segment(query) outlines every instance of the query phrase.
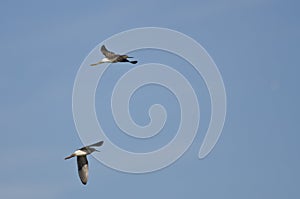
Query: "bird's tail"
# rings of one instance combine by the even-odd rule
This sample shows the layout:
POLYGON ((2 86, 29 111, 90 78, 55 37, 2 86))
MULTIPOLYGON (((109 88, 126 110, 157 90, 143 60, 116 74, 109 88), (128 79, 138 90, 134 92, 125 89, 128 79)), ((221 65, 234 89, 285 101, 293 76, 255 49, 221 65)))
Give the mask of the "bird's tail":
POLYGON ((137 61, 130 61, 131 64, 135 64, 139 62, 137 61))

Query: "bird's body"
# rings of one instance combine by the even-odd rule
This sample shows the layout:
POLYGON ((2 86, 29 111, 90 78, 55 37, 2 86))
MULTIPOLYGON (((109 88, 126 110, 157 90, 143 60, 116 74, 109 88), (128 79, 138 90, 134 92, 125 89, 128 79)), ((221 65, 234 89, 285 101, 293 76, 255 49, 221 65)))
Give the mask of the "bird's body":
POLYGON ((106 63, 111 63, 124 62, 128 62, 134 64, 138 63, 136 62, 138 61, 132 61, 128 60, 128 58, 132 58, 134 57, 130 57, 127 55, 123 55, 115 54, 114 52, 108 51, 104 45, 102 45, 101 49, 100 49, 102 53, 105 57, 106 58, 104 58, 98 62, 97 63, 91 64, 91 66, 95 66, 99 64, 106 63))
POLYGON ((99 142, 88 146, 82 147, 82 148, 77 150, 69 156, 65 158, 65 160, 76 156, 77 158, 78 173, 82 183, 85 184, 87 183, 88 179, 88 161, 86 156, 92 153, 97 150, 91 147, 98 147, 102 145, 103 144, 103 140, 99 142))

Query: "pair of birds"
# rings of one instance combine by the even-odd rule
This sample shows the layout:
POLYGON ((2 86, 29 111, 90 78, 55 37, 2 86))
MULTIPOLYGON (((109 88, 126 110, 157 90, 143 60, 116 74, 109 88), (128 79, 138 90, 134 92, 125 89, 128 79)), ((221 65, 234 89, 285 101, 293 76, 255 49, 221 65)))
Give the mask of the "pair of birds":
MULTIPOLYGON (((100 152, 94 148, 92 147, 99 147, 103 145, 103 141, 101 141, 91 145, 85 146, 77 150, 69 156, 65 158, 65 160, 69 159, 73 157, 77 157, 77 160, 78 172, 81 182, 85 185, 87 184, 88 178, 88 161, 86 156, 94 152, 95 151, 100 152)), ((91 64, 91 66, 95 66, 104 63, 128 62, 132 64, 136 64, 138 62, 136 61, 131 61, 127 59, 130 58, 134 58, 127 55, 122 55, 114 53, 115 52, 108 51, 104 45, 101 46, 100 50, 105 57, 97 63, 91 64)))

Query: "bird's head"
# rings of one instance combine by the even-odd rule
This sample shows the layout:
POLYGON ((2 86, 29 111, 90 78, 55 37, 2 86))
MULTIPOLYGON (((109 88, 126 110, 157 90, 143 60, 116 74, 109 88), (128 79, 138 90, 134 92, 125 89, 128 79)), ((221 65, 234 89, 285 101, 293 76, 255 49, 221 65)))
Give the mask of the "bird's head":
POLYGON ((123 55, 123 58, 127 59, 128 58, 134 58, 132 57, 127 55, 123 55))
POLYGON ((97 152, 101 152, 96 149, 94 148, 89 148, 89 153, 92 153, 96 151, 97 152))

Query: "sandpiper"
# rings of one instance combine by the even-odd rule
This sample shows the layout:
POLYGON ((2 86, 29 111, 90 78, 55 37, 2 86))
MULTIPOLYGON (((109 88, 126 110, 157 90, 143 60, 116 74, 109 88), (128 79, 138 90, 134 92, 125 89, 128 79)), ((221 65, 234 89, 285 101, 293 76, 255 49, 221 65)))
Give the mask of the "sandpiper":
POLYGON ((88 180, 88 161, 86 156, 96 151, 100 152, 99 151, 91 147, 98 147, 102 145, 103 143, 103 141, 101 141, 94 144, 83 147, 77 150, 69 156, 65 158, 65 160, 77 156, 77 159, 78 173, 82 183, 83 183, 85 186, 88 180))
POLYGON ((127 55, 123 55, 115 54, 114 52, 108 51, 104 45, 102 45, 101 50, 102 54, 106 57, 104 58, 98 62, 93 64, 91 64, 91 66, 95 66, 99 64, 105 63, 109 63, 124 62, 128 62, 132 64, 136 64, 138 62, 136 61, 131 61, 126 58, 132 58, 134 57, 130 57, 127 55))

